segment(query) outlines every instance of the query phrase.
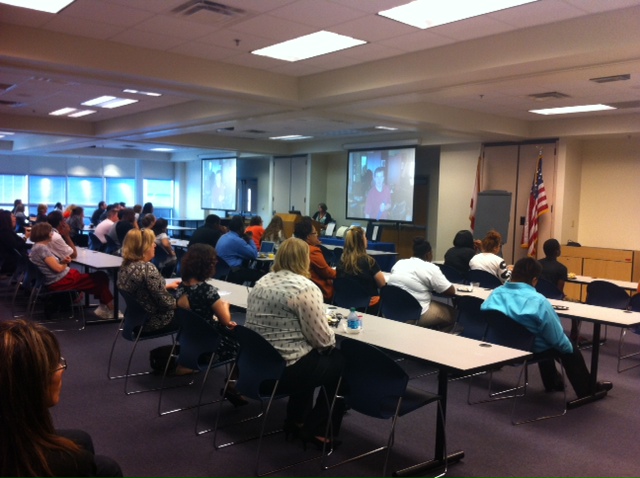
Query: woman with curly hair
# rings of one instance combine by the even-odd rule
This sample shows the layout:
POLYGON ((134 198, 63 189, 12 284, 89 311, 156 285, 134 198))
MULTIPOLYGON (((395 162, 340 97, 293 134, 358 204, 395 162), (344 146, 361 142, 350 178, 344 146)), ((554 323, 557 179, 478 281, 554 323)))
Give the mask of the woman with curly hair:
POLYGON ((67 367, 67 362, 61 355, 59 344, 54 334, 42 325, 22 320, 0 321, 0 421, 0 476, 98 476, 102 477, 123 476, 120 467, 113 459, 95 454, 91 437, 85 432, 78 430, 55 430, 49 408, 59 403, 63 375, 67 367))
POLYGON ((502 243, 502 238, 500 233, 494 230, 490 230, 482 241, 481 246, 482 252, 473 256, 469 264, 470 270, 482 270, 494 275, 504 284, 510 279, 512 266, 508 266, 502 257, 497 254, 500 254, 502 243))

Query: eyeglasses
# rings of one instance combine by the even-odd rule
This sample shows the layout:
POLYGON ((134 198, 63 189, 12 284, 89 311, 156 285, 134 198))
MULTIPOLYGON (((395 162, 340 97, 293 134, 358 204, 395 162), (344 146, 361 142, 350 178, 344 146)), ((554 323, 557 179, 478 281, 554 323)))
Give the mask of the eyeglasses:
POLYGON ((67 363, 66 359, 64 357, 60 357, 58 367, 54 369, 54 373, 55 372, 62 370, 66 370, 68 366, 67 363))

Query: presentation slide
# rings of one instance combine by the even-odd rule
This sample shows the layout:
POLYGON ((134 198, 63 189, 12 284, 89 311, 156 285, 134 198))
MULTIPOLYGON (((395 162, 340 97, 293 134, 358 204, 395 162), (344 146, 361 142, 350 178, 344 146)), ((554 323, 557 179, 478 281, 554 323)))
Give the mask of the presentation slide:
POLYGON ((413 208, 415 161, 415 147, 403 148, 379 149, 349 151, 347 190, 347 207, 346 218, 351 219, 365 219, 375 221, 413 222, 413 208))
POLYGON ((236 198, 236 157, 231 158, 215 159, 202 159, 202 208, 227 211, 234 211, 237 209, 236 198))

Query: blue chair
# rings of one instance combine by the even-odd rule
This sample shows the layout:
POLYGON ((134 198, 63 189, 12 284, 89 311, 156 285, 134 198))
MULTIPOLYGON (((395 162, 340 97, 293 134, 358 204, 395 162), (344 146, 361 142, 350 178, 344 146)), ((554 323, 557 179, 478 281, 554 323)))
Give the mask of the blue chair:
MULTIPOLYGON (((638 361, 632 365, 622 368, 620 363, 624 360, 640 355, 640 351, 638 351, 626 354, 623 353, 625 336, 628 330, 636 335, 640 335, 640 326, 636 326, 631 328, 621 328, 621 332, 618 349, 618 362, 617 369, 618 373, 640 366, 640 361, 638 361)), ((636 293, 630 298, 627 309, 635 312, 640 312, 640 293, 636 293)))
POLYGON ((467 274, 466 278, 468 283, 472 283, 476 282, 480 284, 480 287, 493 289, 503 285, 499 278, 492 274, 488 272, 481 270, 470 270, 467 274))
MULTIPOLYGON (((499 311, 481 311, 487 324, 486 332, 483 341, 489 343, 526 351, 532 351, 535 338, 534 334, 525 327, 499 311)), ((493 370, 489 376, 489 398, 477 401, 471 401, 471 389, 473 376, 469 379, 468 404, 475 404, 507 399, 514 399, 511 415, 512 424, 517 425, 566 415, 566 388, 562 399, 563 409, 560 413, 521 420, 516 420, 516 407, 518 398, 525 396, 528 384, 528 365, 535 363, 539 360, 549 360, 548 356, 540 357, 533 356, 522 361, 522 366, 515 386, 496 392, 492 392, 493 370), (521 386, 523 375, 524 380, 521 386)), ((563 384, 565 376, 563 367, 561 367, 563 384)))
POLYGON ((483 340, 485 336, 487 327, 486 319, 480 309, 483 299, 472 296, 461 296, 457 298, 457 307, 458 311, 457 324, 462 330, 460 334, 461 336, 477 340, 483 340))
MULTIPOLYGON (((256 416, 226 425, 236 429, 238 424, 260 419, 260 430, 257 436, 247 437, 218 445, 217 440, 218 431, 221 427, 220 422, 224 401, 220 401, 219 408, 214 427, 214 446, 215 450, 257 439, 258 443, 255 460, 255 473, 259 476, 274 473, 304 462, 319 458, 320 456, 298 462, 264 473, 260 473, 260 460, 263 436, 280 432, 281 430, 265 432, 268 418, 274 400, 288 397, 289 393, 278 388, 280 380, 285 370, 286 363, 278 351, 265 339, 258 333, 238 324, 230 334, 239 342, 240 347, 236 361, 229 376, 233 376, 234 368, 239 368, 239 373, 236 383, 236 390, 246 398, 259 401, 261 406, 261 412, 256 416)), ((226 395, 230 379, 228 380, 222 395, 226 395)))
MULTIPOLYGON (((587 285, 587 296, 585 302, 590 305, 594 305, 598 306, 624 310, 628 307, 630 298, 629 294, 622 288, 615 284, 604 280, 595 280, 587 285)), ((602 342, 606 341, 608 328, 605 324, 605 332, 602 342)))
POLYGON ((219 256, 217 258, 216 271, 213 278, 216 279, 227 281, 229 275, 231 271, 231 267, 229 265, 224 259, 219 256))
POLYGON ((381 300, 380 304, 382 316, 388 319, 405 323, 410 322, 417 323, 421 316, 422 308, 420 304, 410 293, 399 287, 387 284, 380 290, 381 300))
POLYGON ((557 288, 553 283, 543 278, 539 278, 536 287, 537 291, 544 296, 549 299, 564 300, 564 293, 557 288))
POLYGON ((361 284, 357 281, 348 277, 339 277, 333 280, 334 292, 333 303, 340 307, 349 308, 353 307, 360 311, 366 313, 370 303, 371 297, 361 284))
MULTIPOLYGON (((327 465, 327 454, 323 460, 323 469, 327 469, 386 450, 382 473, 385 477, 390 453, 393 446, 395 429, 398 418, 403 416, 431 403, 437 403, 440 417, 444 422, 441 396, 408 386, 409 378, 405 371, 391 358, 378 348, 357 340, 346 338, 340 344, 340 349, 344 356, 345 367, 343 371, 342 380, 346 383, 343 388, 345 399, 353 411, 375 418, 392 421, 386 443, 372 450, 332 465, 327 465)), ((334 397, 332 409, 336 402, 334 397)))
POLYGON ((442 264, 437 264, 440 269, 449 282, 454 283, 463 284, 467 283, 467 279, 464 275, 460 273, 460 271, 448 265, 442 264))
POLYGON ((104 252, 108 254, 117 255, 119 255, 118 252, 120 249, 120 245, 112 238, 107 234, 108 235, 105 235, 106 242, 106 246, 104 252))
MULTIPOLYGON (((168 372, 170 361, 165 366, 158 403, 158 412, 160 416, 194 408, 197 408, 195 430, 196 436, 212 431, 212 429, 199 431, 198 426, 204 390, 211 369, 230 364, 232 360, 219 361, 217 353, 222 337, 215 326, 199 315, 190 310, 178 307, 176 311, 180 327, 170 355, 177 358, 177 364, 190 369, 205 372, 202 380, 198 403, 195 405, 162 411, 162 402, 164 385, 168 372)), ((218 400, 206 403, 208 404, 217 403, 218 400)))
POLYGON ((143 389, 132 391, 128 391, 128 381, 130 377, 148 375, 152 372, 149 371, 131 373, 131 368, 132 360, 139 342, 149 340, 160 338, 171 337, 173 345, 175 342, 175 336, 179 327, 165 328, 158 330, 145 330, 144 326, 148 321, 149 317, 146 311, 133 295, 126 291, 121 290, 119 291, 125 300, 126 304, 126 310, 114 338, 109 358, 107 374, 110 380, 125 378, 124 389, 126 395, 150 391, 160 390, 159 388, 143 389), (124 340, 134 343, 127 363, 126 372, 122 375, 111 375, 111 371, 114 352, 117 340, 121 334, 124 340))
POLYGON ((98 251, 99 252, 103 252, 106 248, 106 243, 102 243, 95 235, 96 234, 92 231, 88 233, 89 246, 90 250, 98 251))

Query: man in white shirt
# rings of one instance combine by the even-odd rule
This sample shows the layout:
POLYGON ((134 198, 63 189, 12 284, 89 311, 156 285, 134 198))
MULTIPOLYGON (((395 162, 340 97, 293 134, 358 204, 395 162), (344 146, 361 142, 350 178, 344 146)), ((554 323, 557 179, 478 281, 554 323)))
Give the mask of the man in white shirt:
POLYGON ((451 331, 455 325, 456 315, 454 308, 444 303, 432 300, 432 291, 447 296, 455 296, 455 288, 446 278, 438 266, 431 263, 432 257, 432 251, 429 242, 421 237, 415 237, 413 247, 413 257, 396 262, 392 269, 387 284, 399 287, 408 292, 419 302, 422 308, 421 316, 416 325, 446 332, 451 331))
POLYGON ((97 225, 94 231, 95 236, 102 244, 106 244, 106 236, 109 232, 113 226, 118 220, 118 209, 112 206, 109 206, 107 212, 107 217, 97 225))
POLYGON ((47 221, 53 228, 53 234, 52 239, 48 246, 51 250, 59 259, 63 259, 67 257, 76 258, 77 256, 77 252, 76 247, 71 238, 70 233, 70 228, 67 224, 61 212, 56 209, 47 215, 47 221))

